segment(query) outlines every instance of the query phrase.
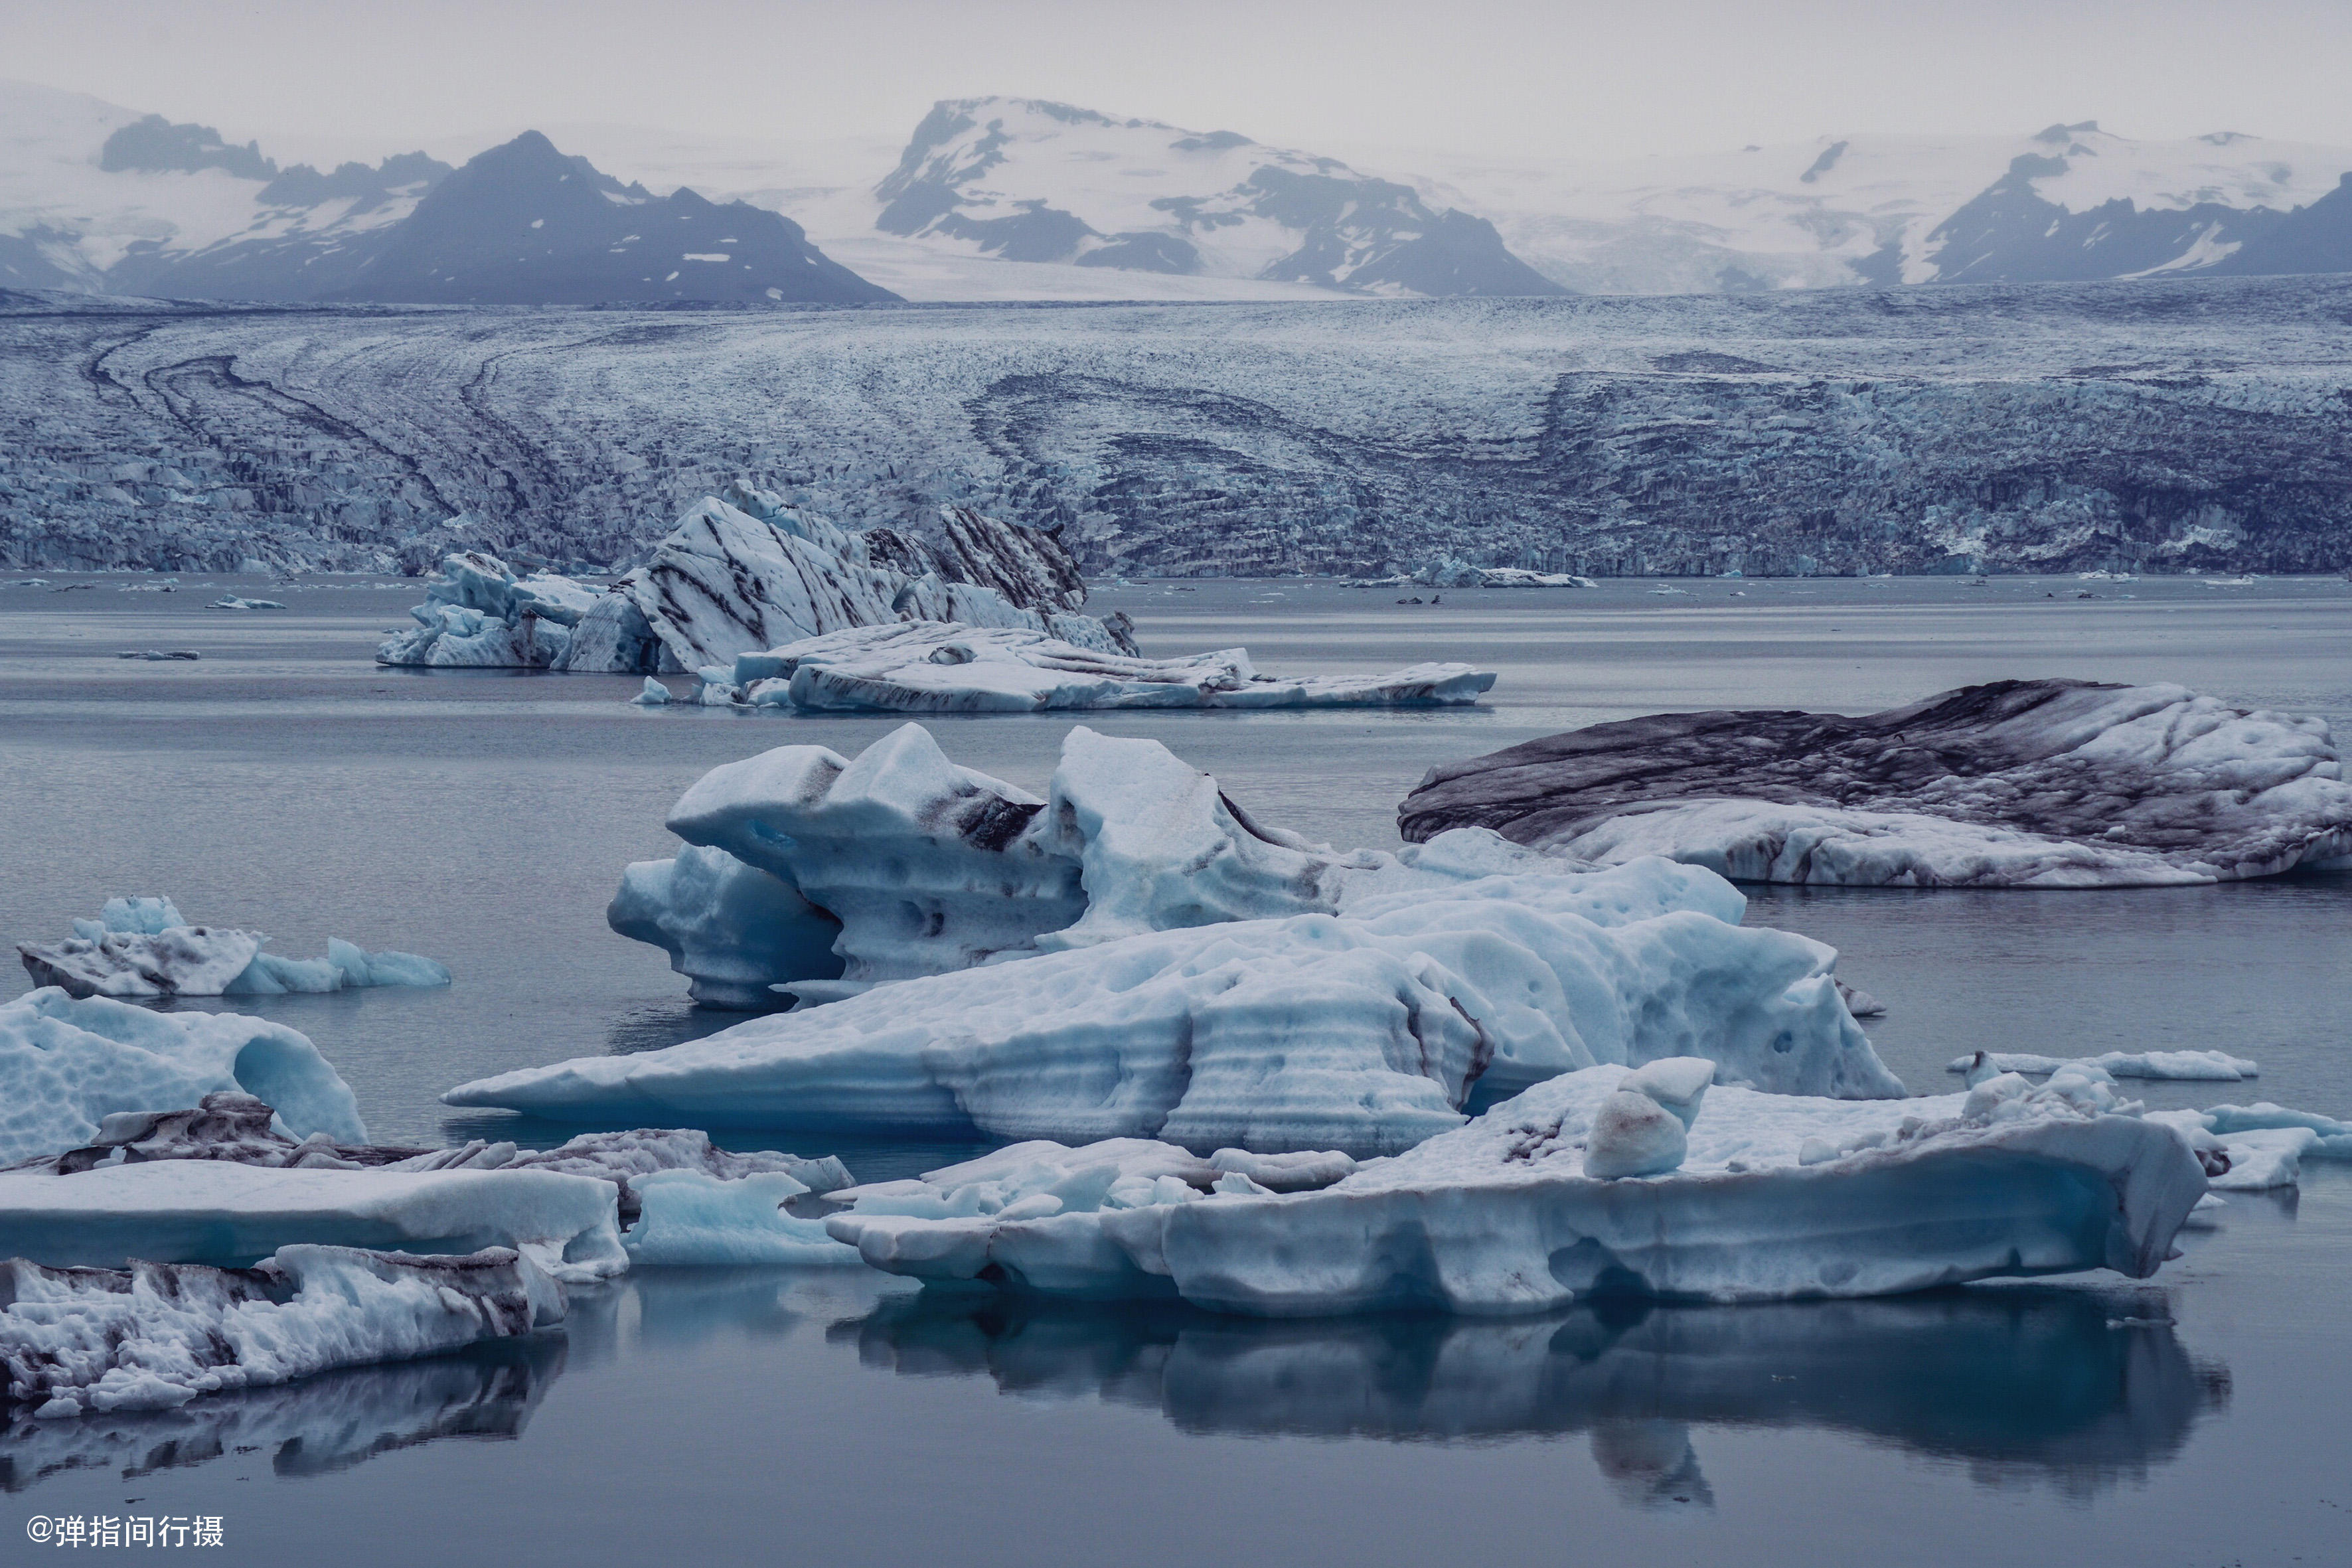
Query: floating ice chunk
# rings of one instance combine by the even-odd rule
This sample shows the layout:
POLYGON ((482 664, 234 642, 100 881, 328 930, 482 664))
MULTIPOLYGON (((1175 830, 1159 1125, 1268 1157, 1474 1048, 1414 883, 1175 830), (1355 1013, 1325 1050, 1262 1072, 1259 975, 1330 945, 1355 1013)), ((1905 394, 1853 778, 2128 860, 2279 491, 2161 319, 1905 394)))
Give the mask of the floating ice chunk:
POLYGON ((520 1336, 564 1317, 563 1292, 528 1258, 508 1249, 486 1249, 466 1257, 418 1258, 330 1246, 289 1245, 252 1269, 135 1262, 126 1271, 48 1268, 16 1257, 0 1263, 0 1369, 5 1369, 7 1397, 50 1419, 95 1412, 166 1409, 207 1394, 282 1383, 334 1367, 436 1354, 485 1340, 520 1336))
POLYGON ((2209 1130, 2225 1136, 2252 1131, 2289 1128, 2306 1128, 2319 1135, 2320 1142, 2312 1147, 2320 1156, 2332 1159, 2352 1159, 2352 1122, 2312 1112, 2295 1110, 2265 1101, 2244 1107, 2224 1104, 2205 1111, 2209 1130))
POLYGON ((632 704, 643 707, 667 706, 674 702, 673 695, 667 685, 651 675, 646 677, 642 689, 629 700, 632 704))
POLYGON ((808 902, 792 885, 734 858, 724 850, 690 846, 671 860, 632 863, 606 912, 607 922, 617 934, 662 947, 670 953, 673 969, 690 977, 689 994, 699 1005, 746 1011, 768 1011, 789 1005, 793 998, 774 987, 799 979, 833 979, 842 974, 843 960, 833 952, 842 923, 808 902))
POLYGON ((725 1181, 698 1171, 673 1169, 630 1178, 628 1184, 640 1207, 639 1219, 622 1238, 634 1266, 709 1266, 787 1263, 855 1264, 860 1261, 855 1249, 829 1237, 821 1219, 797 1217, 784 1211, 783 1205, 810 1190, 789 1174, 768 1172, 725 1181))
POLYGON ((536 1169, 407 1171, 394 1169, 272 1168, 230 1161, 174 1159, 97 1165, 68 1175, 37 1168, 0 1173, 0 1257, 22 1257, 50 1267, 125 1268, 130 1260, 242 1266, 299 1243, 457 1255, 493 1246, 517 1248, 559 1278, 587 1279, 617 1272, 627 1264, 618 1236, 616 1186, 608 1181, 536 1169))
POLYGON ((2255 1078, 2259 1073, 2257 1063, 2217 1050, 2127 1052, 2116 1051, 2091 1058, 2071 1058, 2018 1053, 1978 1052, 1955 1059, 1947 1070, 1969 1074, 1986 1065, 1994 1072, 2053 1073, 2069 1067, 2094 1067, 2113 1077, 2148 1079, 2234 1081, 2255 1078))
POLYGON ((448 970, 435 960, 395 951, 370 953, 341 939, 331 939, 326 958, 297 961, 261 951, 267 938, 259 932, 187 924, 168 898, 110 899, 97 921, 76 919, 76 937, 55 944, 19 943, 20 960, 38 984, 61 986, 77 996, 154 997, 313 993, 367 986, 441 986, 452 983, 448 970))
POLYGON ((740 657, 730 676, 754 703, 811 711, 992 712, 1089 709, 1217 708, 1222 709, 1446 705, 1470 703, 1493 685, 1495 674, 1461 664, 1423 664, 1377 676, 1282 679, 1258 674, 1241 647, 1155 661, 1086 646, 1027 626, 974 626, 960 618, 859 626, 740 657))
POLYGON ((267 599, 249 599, 226 594, 221 599, 207 604, 206 608, 243 611, 260 610, 282 610, 288 608, 284 603, 267 599))
POLYGON ((119 659, 145 661, 150 662, 194 661, 202 659, 200 651, 185 649, 146 649, 126 651, 117 654, 119 659))
POLYGON ((0 1005, 0 1165, 51 1155, 91 1142, 111 1113, 193 1105, 214 1090, 232 1089, 257 1096, 276 1107, 284 1128, 298 1139, 317 1131, 356 1144, 367 1138, 352 1091, 305 1036, 281 1025, 232 1014, 160 1013, 104 998, 71 999, 64 991, 48 987, 0 1005))
POLYGON ((2126 687, 2057 679, 2005 681, 1956 689, 1901 709, 1864 716, 1737 711, 1660 715, 1591 727, 1433 770, 1400 808, 1404 837, 1416 839, 1461 826, 1489 826, 1517 841, 1601 862, 1659 853, 1748 880, 1823 884, 2065 888, 2204 883, 2352 861, 2352 792, 2326 721, 2231 707, 2172 685, 2126 687))
POLYGON ((1478 1314, 1540 1310, 1609 1293, 1729 1300, 1889 1294, 1976 1279, 2105 1268, 2145 1279, 2169 1256, 2173 1237, 2208 1186, 2196 1158, 2170 1128, 2134 1114, 2091 1111, 2048 1089, 2001 1098, 1986 1115, 1969 1114, 1961 1096, 1870 1103, 1769 1094, 1720 1085, 1706 1092, 1679 1171, 1634 1181, 1596 1181, 1580 1171, 1597 1121, 1625 1074, 1598 1067, 1553 1079, 1453 1131, 1313 1193, 1231 1197, 1024 1220, 1001 1215, 944 1221, 864 1216, 863 1205, 826 1223, 879 1268, 925 1278, 985 1278, 1019 1289, 1109 1297, 1171 1293, 1220 1310, 1286 1317, 1423 1306, 1478 1314))
POLYGON ((2297 1185, 2304 1159, 2352 1161, 2352 1122, 2262 1102, 2250 1107, 2221 1105, 2206 1111, 2179 1110, 2147 1112, 2147 1120, 2169 1125, 2205 1160, 2215 1188, 2222 1190, 2258 1190, 2297 1185))
POLYGON ((1867 1096, 1902 1093, 1834 992, 1830 949, 1782 931, 1738 927, 1694 910, 1622 919, 1671 895, 1688 872, 1653 861, 1602 873, 1507 877, 1366 899, 1360 910, 1143 933, 1097 945, 904 981, 827 1006, 755 1020, 663 1051, 579 1059, 458 1086, 444 1100, 579 1120, 671 1118, 711 1125, 920 1130, 1020 1138, 1155 1136, 1191 1147, 1391 1152, 1458 1123, 1471 1090, 1484 1079, 1515 1088, 1576 1067, 1706 1054, 1724 1079, 1785 1091, 1867 1096))

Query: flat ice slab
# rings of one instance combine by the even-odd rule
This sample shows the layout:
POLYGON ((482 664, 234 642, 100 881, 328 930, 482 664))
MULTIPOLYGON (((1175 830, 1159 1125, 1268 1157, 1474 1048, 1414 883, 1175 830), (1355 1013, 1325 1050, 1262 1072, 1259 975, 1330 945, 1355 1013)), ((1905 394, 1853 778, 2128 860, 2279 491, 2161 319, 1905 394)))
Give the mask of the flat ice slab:
POLYGON ((2068 1068, 2095 1068, 2114 1077, 2157 1080, 2201 1081, 2240 1081, 2259 1077, 2258 1063, 2217 1050, 2146 1051, 2142 1052, 2110 1052, 2089 1058, 2070 1058, 2024 1053, 1979 1052, 1955 1059, 1947 1069, 1955 1072, 2012 1072, 2039 1075, 2053 1073, 2068 1068))
POLYGON ((982 1279, 1048 1292, 1107 1297, 1170 1294, 1217 1310, 1277 1317, 1428 1307, 1466 1313, 1534 1312, 1610 1293, 1730 1300, 1890 1294, 1977 1279, 2108 1268, 2136 1279, 2154 1273, 2208 1183, 2185 1138, 2135 1113, 2088 1077, 2034 1091, 2017 1077, 1937 1099, 1854 1102, 1713 1087, 1696 1113, 1680 1168, 1660 1175, 1600 1179, 1585 1173, 1587 1145, 1601 1107, 1618 1093, 1623 1069, 1597 1067, 1554 1079, 1397 1157, 1375 1161, 1319 1191, 1277 1195, 1228 1190, 1111 1209, 930 1218, 859 1204, 827 1226, 877 1267, 919 1277, 982 1279))
POLYGON ((845 630, 736 658, 728 694, 733 701, 806 711, 887 711, 919 713, 1029 712, 1053 710, 1185 708, 1246 709, 1458 705, 1471 703, 1494 684, 1495 673, 1457 663, 1422 664, 1371 676, 1281 678, 1257 673, 1244 648, 1231 648, 1173 659, 1150 659, 1078 646, 1041 631, 926 621, 845 630))
POLYGON ((1910 706, 1857 718, 1791 711, 1726 711, 1661 715, 1590 727, 1433 770, 1399 809, 1409 841, 1463 826, 1489 826, 1517 842, 1604 863, 1658 853, 1744 880, 1849 885, 2088 888, 2198 883, 2273 875, 2298 867, 2352 866, 2352 789, 2325 720, 2233 708, 2173 685, 2130 687, 2046 679, 2004 681, 1948 691, 1910 706))
POLYGON ((19 1257, 50 1267, 125 1268, 131 1260, 245 1267, 289 1245, 306 1243, 431 1254, 464 1254, 496 1246, 521 1250, 558 1277, 588 1278, 618 1271, 627 1265, 618 1237, 616 1191, 612 1181, 535 1169, 414 1171, 268 1168, 233 1161, 160 1160, 100 1166, 68 1175, 38 1169, 0 1173, 0 1257, 19 1257))
POLYGON ((465 1257, 421 1258, 323 1246, 289 1246, 250 1270, 140 1262, 122 1271, 41 1268, 20 1258, 0 1262, 0 1372, 5 1373, 5 1397, 50 1420, 91 1413, 172 1408, 207 1394, 279 1384, 339 1366, 431 1355, 485 1340, 518 1337, 564 1317, 563 1292, 526 1258, 509 1250, 487 1250, 465 1257))
POLYGON ((162 1013, 105 998, 73 999, 61 989, 45 987, 0 1005, 0 1165, 54 1155, 94 1142, 110 1114, 194 1105, 211 1092, 234 1089, 275 1105, 281 1129, 298 1138, 320 1132, 342 1142, 363 1143, 368 1137, 351 1089, 305 1036, 281 1025, 235 1014, 162 1013))

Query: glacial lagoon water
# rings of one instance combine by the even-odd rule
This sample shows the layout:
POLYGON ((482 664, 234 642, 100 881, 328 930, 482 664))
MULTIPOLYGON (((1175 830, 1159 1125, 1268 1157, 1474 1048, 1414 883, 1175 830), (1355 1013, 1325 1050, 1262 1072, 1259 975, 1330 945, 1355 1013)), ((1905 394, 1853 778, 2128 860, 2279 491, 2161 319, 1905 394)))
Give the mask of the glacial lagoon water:
MULTIPOLYGON (((2352 1175, 2318 1165, 2296 1195, 2239 1196, 2156 1278, 1990 1285, 1900 1300, 1726 1309, 1631 1308, 1496 1322, 1402 1317, 1267 1325, 1175 1310, 1041 1308, 991 1296, 939 1298, 860 1271, 649 1271, 581 1295, 563 1333, 479 1354, 362 1370, 158 1415, 0 1426, 0 1482, 16 1514, 219 1514, 240 1561, 577 1562, 1416 1564, 1440 1561, 1738 1563, 2342 1563, 2351 1520, 2352 1175)), ((663 812, 709 765, 791 742, 856 751, 896 721, 630 709, 621 679, 384 671, 368 658, 416 586, 331 577, 291 586, 192 575, 167 595, 153 579, 48 574, 45 587, 0 586, 0 937, 54 938, 114 892, 169 892, 193 918, 259 927, 297 955, 335 935, 444 958, 453 988, 242 1002, 309 1032, 352 1081, 377 1138, 436 1142, 490 1131, 550 1143, 569 1131, 438 1106, 450 1082, 569 1055, 657 1047, 730 1021, 690 1010, 660 953, 610 936, 601 914, 625 861, 669 853, 663 812), (287 602, 287 611, 207 611, 223 588, 287 602), (120 661, 145 647, 196 648, 197 662, 120 661)), ((2352 736, 2352 586, 2336 580, 2079 582, 2068 579, 1611 582, 1587 590, 1349 590, 1327 582, 1151 583, 1097 594, 1135 616, 1148 652, 1246 644, 1264 668, 1368 671, 1425 658, 1472 658, 1502 672, 1487 705, 1445 712, 1085 716, 1098 730, 1160 738, 1266 819, 1343 844, 1394 842, 1393 805, 1427 767, 1568 727, 1665 709, 1767 705, 1866 711, 1969 681, 2027 674, 2181 682, 2226 699, 2322 714, 2352 736)), ((1975 1046, 2049 1053, 2217 1046, 2263 1063, 2258 1085, 2148 1087, 2165 1106, 2263 1098, 2342 1115, 2352 1109, 2352 877, 2311 875, 2234 887, 2084 894, 1750 889, 1750 918, 1832 942, 1844 975, 1891 1004, 1872 1037, 1916 1091, 1950 1088, 1943 1063, 1975 1046)), ((934 729, 958 761, 1040 787, 1068 718, 943 720, 934 729)), ((842 1152, 863 1177, 908 1173, 967 1150, 733 1136, 732 1144, 842 1152)))

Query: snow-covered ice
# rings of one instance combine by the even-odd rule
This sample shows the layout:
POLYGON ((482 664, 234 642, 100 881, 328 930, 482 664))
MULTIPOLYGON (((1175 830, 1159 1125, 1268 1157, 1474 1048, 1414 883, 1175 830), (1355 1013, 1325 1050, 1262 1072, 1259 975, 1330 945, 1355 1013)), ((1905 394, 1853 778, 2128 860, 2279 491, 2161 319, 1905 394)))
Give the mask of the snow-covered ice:
POLYGON ((166 897, 110 898, 97 919, 76 918, 74 937, 57 943, 18 943, 22 963, 38 984, 59 986, 78 996, 157 997, 316 993, 376 986, 442 986, 451 983, 447 968, 432 959, 393 950, 371 953, 341 939, 331 939, 323 959, 292 960, 263 951, 264 933, 231 928, 191 925, 166 897))
POLYGON ((0 1160, 2 1165, 52 1155, 93 1142, 111 1114, 194 1105, 213 1090, 238 1090, 273 1105, 284 1131, 298 1138, 319 1132, 348 1143, 364 1143, 367 1134, 351 1089, 305 1036, 281 1025, 234 1014, 163 1013, 105 998, 74 999, 59 989, 44 988, 0 1005, 0 1160))
POLYGON ((251 1269, 138 1262, 124 1270, 46 1268, 16 1257, 0 1262, 0 1371, 5 1371, 5 1396, 46 1418, 178 1406, 201 1394, 283 1383, 331 1368, 431 1355, 485 1340, 522 1336, 565 1316, 564 1293, 528 1258, 509 1249, 486 1249, 463 1257, 416 1258, 331 1246, 288 1245, 251 1269))
POLYGON ((2070 1058, 2021 1053, 1978 1052, 1955 1059, 1947 1070, 1967 1074, 1979 1071, 2048 1074, 2071 1067, 2094 1067, 2116 1078, 2202 1081, 2237 1081, 2260 1076, 2257 1063, 2217 1050, 2145 1051, 2141 1052, 2113 1051, 2091 1058, 2070 1058))
MULTIPOLYGON (((1324 891, 1337 911, 1249 919, 1191 902, 1202 922, 1130 933, 1117 917, 1054 952, 894 981, 827 1005, 761 1018, 663 1051, 580 1059, 464 1084, 443 1096, 452 1105, 501 1107, 568 1120, 680 1120, 708 1125, 885 1129, 1026 1138, 1151 1136, 1194 1147, 1389 1152, 1461 1123, 1465 1102, 1591 1064, 1705 1055, 1722 1079, 1780 1091, 1867 1096, 1901 1094, 1834 989, 1832 949, 1784 931, 1738 927, 1737 895, 1709 875, 1653 859, 1604 871, 1447 876, 1432 855, 1391 863, 1324 891)), ((1205 896, 1277 896, 1278 884, 1244 861, 1227 882, 1203 875, 1205 896)))
POLYGON ((2212 1185, 2219 1190, 2254 1191, 2298 1185, 2303 1160, 2352 1161, 2352 1122, 2314 1113, 2292 1110, 2266 1101, 2245 1107, 2224 1104, 2203 1110, 2149 1111, 2148 1120, 2168 1123, 2200 1150, 2219 1148, 2225 1168, 2212 1174, 2212 1185))
POLYGON ((1043 1204, 931 1217, 881 1189, 848 1190, 854 1205, 827 1226, 879 1268, 928 1279, 975 1279, 1052 1293, 1111 1297, 1169 1294, 1222 1310, 1285 1317, 1415 1306, 1476 1314, 1537 1311, 1609 1293, 1734 1300, 1888 1294, 1976 1279, 2108 1268, 2137 1279, 2154 1273, 2208 1183, 2186 1140, 2083 1074, 2036 1090, 2015 1076, 1936 1099, 1859 1103, 1717 1086, 1703 1092, 1681 1166, 1670 1173, 1596 1180, 1582 1170, 1595 1122, 1630 1074, 1596 1066, 1544 1082, 1470 1123, 1315 1191, 1281 1195, 1127 1185, 1132 1202, 1071 1212, 1043 1204))
POLYGON ((1170 659, 1149 659, 1073 643, 1035 629, 921 620, 897 625, 859 626, 736 658, 723 694, 729 701, 803 711, 1023 712, 1053 710, 1175 708, 1253 709, 1470 704, 1493 685, 1495 674, 1461 664, 1426 663, 1371 676, 1283 678, 1257 673, 1244 647, 1170 659))
POLYGON ((1603 863, 1660 853, 1746 880, 1863 885, 2080 888, 2200 883, 2352 864, 2352 791, 2326 720, 2234 708, 2174 685, 2129 687, 2045 679, 1957 689, 1903 708, 1857 718, 1784 710, 1659 715, 1591 727, 1433 770, 1399 809, 1407 839, 1469 825, 1492 827, 1516 841, 1603 863))

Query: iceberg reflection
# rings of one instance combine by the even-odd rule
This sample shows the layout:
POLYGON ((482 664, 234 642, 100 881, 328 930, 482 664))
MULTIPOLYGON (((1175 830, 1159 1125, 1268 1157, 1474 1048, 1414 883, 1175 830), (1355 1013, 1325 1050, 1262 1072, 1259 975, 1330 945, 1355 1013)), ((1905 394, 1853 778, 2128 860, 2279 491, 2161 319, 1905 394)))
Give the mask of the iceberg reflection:
POLYGON ((1486 1321, 1408 1316, 1279 1321, 1227 1318, 1176 1305, 1142 1309, 930 1291, 882 1300, 866 1318, 835 1325, 830 1337, 854 1342, 864 1365, 908 1376, 990 1376, 1005 1395, 1046 1400, 1097 1398, 1155 1409, 1177 1427, 1200 1434, 1323 1436, 1412 1442, 1588 1434, 1600 1472, 1624 1501, 1641 1507, 1706 1507, 1712 1503, 1690 1434, 1706 1426, 1828 1429, 1961 1465, 1987 1484, 2046 1483, 2074 1496, 2141 1476, 2178 1455, 2198 1417, 2228 1403, 2227 1369, 2192 1361, 2175 1335, 2162 1292, 2004 1288, 1962 1289, 1891 1300, 1717 1307, 1612 1305, 1538 1319, 1486 1321))
POLYGON ((111 1468, 129 1479, 165 1469, 201 1465, 232 1453, 271 1449, 273 1471, 283 1479, 341 1471, 392 1451, 448 1438, 515 1439, 565 1363, 566 1345, 561 1335, 542 1334, 496 1342, 428 1360, 346 1369, 274 1387, 198 1398, 177 1409, 41 1420, 14 1410, 0 1424, 0 1489, 16 1493, 65 1472, 111 1468))

